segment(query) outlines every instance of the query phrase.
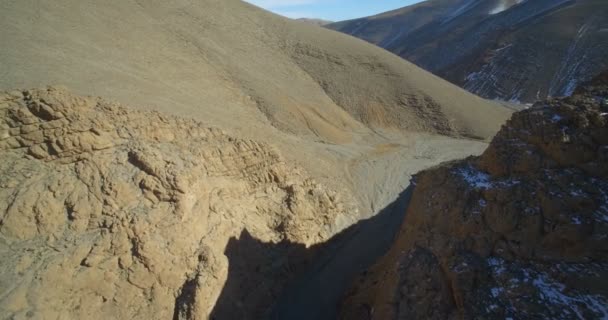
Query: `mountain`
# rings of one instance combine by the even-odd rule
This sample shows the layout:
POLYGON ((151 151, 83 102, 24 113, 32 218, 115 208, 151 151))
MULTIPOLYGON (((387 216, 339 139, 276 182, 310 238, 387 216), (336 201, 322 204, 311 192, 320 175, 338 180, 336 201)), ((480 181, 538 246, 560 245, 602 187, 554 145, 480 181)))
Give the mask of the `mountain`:
POLYGON ((190 116, 198 116, 216 124, 239 127, 232 118, 233 114, 248 115, 252 123, 268 121, 281 130, 299 135, 311 135, 327 141, 342 142, 350 140, 352 131, 362 130, 363 125, 389 126, 407 130, 461 134, 482 137, 490 137, 508 113, 458 89, 417 68, 371 46, 340 35, 277 16, 237 0, 207 0, 203 3, 182 0, 166 4, 156 1, 112 1, 102 5, 94 1, 65 0, 50 2, 28 0, 3 3, 1 9, 1 38, 12 45, 2 47, 0 54, 4 65, 0 83, 3 88, 29 88, 61 83, 84 94, 96 94, 137 106, 159 107, 160 102, 171 102, 172 112, 190 116), (489 121, 480 121, 472 114, 486 114, 489 121))
MULTIPOLYGON (((397 199, 413 173, 448 160, 479 154, 512 112, 499 104, 477 97, 373 45, 336 32, 284 18, 237 0, 162 1, 154 0, 27 0, 0 2, 0 170, 0 318, 85 319, 265 319, 286 286, 309 265, 318 252, 330 252, 338 246, 334 240, 357 235, 357 222, 376 215, 397 199)), ((364 240, 376 255, 390 232, 381 228, 383 236, 364 240)), ((337 278, 344 285, 357 272, 354 266, 337 278)))
POLYGON ((307 23, 313 25, 319 26, 323 26, 334 22, 326 20, 320 19, 302 18, 298 18, 300 19, 296 19, 296 21, 307 23))
POLYGON ((548 319, 600 319, 608 317, 608 255, 608 156, 608 71, 577 89, 572 97, 542 101, 527 110, 516 113, 497 135, 483 155, 442 165, 418 174, 415 179, 416 185, 400 231, 390 251, 353 283, 353 288, 342 304, 342 319, 475 319, 479 318, 548 319))
POLYGON ((330 24, 326 27, 355 36, 380 46, 482 97, 528 103, 551 96, 569 96, 576 86, 596 75, 597 70, 608 68, 608 3, 601 0, 430 0, 375 16, 330 24))

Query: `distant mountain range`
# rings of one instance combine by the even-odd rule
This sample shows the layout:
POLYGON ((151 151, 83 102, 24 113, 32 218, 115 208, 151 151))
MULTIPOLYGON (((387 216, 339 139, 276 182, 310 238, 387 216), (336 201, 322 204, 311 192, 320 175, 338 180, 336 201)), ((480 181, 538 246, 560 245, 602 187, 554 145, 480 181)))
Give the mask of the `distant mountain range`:
POLYGON ((304 18, 298 18, 300 19, 296 19, 296 21, 307 23, 312 25, 323 26, 333 23, 332 21, 320 19, 304 18))
POLYGON ((550 96, 563 96, 571 94, 576 85, 591 78, 608 66, 608 0, 431 0, 374 16, 331 24, 326 27, 346 33, 378 45, 482 97, 520 102, 530 102, 550 96))

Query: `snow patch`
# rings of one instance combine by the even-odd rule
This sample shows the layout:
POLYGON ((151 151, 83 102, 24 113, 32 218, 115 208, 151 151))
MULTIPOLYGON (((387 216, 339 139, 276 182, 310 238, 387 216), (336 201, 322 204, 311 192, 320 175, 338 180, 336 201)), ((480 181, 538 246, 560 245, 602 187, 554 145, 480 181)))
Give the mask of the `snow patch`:
POLYGON ((497 14, 506 10, 510 8, 515 5, 522 3, 525 0, 518 0, 514 2, 513 1, 505 0, 500 0, 496 7, 489 11, 489 14, 492 15, 497 14))
POLYGON ((506 269, 504 265, 504 260, 501 259, 501 258, 491 257, 487 259, 488 265, 491 267, 494 274, 499 275, 506 271, 506 269))
POLYGON ((601 204, 598 211, 595 212, 594 217, 598 222, 608 223, 608 195, 602 191, 601 194, 602 192, 601 198, 602 196, 601 204))
POLYGON ((465 77, 465 80, 470 81, 474 81, 478 79, 479 77, 479 73, 477 72, 473 72, 471 73, 465 77))
POLYGON ((579 197, 586 196, 586 193, 580 189, 574 189, 570 190, 570 195, 574 197, 579 197))
MULTIPOLYGON (((489 292, 492 297, 507 303, 506 308, 511 311, 517 310, 508 296, 501 294, 505 292, 511 293, 510 289, 528 285, 536 289, 536 294, 528 299, 534 300, 551 309, 560 309, 562 314, 554 319, 585 319, 590 316, 589 312, 592 312, 595 319, 608 319, 608 301, 605 296, 573 290, 561 282, 544 272, 540 272, 534 269, 517 267, 521 274, 521 279, 514 278, 509 281, 513 288, 506 288, 503 286, 492 287, 489 292)), ((506 270, 506 261, 500 258, 495 257, 491 257, 487 259, 488 266, 492 269, 493 276, 500 277, 506 270)), ((582 266, 565 264, 555 266, 563 272, 574 273, 578 273, 586 275, 593 275, 593 273, 587 273, 589 265, 582 266)))
POLYGON ((499 287, 496 287, 491 289, 491 293, 494 298, 497 298, 503 290, 503 289, 499 287))
POLYGON ((571 79, 565 87, 563 91, 563 95, 566 96, 571 96, 576 88, 577 86, 577 79, 571 79))
POLYGON ((580 75, 581 67, 586 60, 587 56, 584 52, 580 52, 584 46, 579 45, 584 42, 589 33, 590 25, 594 22, 591 20, 579 28, 579 29, 575 38, 569 48, 564 59, 560 64, 560 68, 551 81, 549 89, 549 96, 570 96, 576 88, 580 75))
POLYGON ((507 45, 502 47, 494 50, 495 53, 504 50, 513 46, 513 44, 509 44, 507 45))
POLYGON ((467 166, 456 169, 455 172, 465 181, 471 186, 475 189, 489 189, 494 187, 507 188, 514 186, 521 183, 518 179, 508 179, 497 181, 491 181, 490 175, 477 169, 470 165, 467 166))
POLYGON ((551 118, 551 121, 554 123, 561 121, 563 118, 560 116, 556 114, 551 118))
POLYGON ((469 166, 462 168, 458 169, 457 172, 467 183, 477 189, 488 189, 492 187, 492 183, 490 181, 490 176, 486 173, 480 171, 476 169, 471 166, 469 166))
POLYGON ((608 304, 604 297, 599 295, 589 295, 579 294, 567 295, 564 293, 566 289, 565 285, 550 278, 548 275, 540 273, 532 281, 532 283, 540 292, 542 300, 553 305, 564 307, 569 309, 575 313, 578 319, 586 319, 585 314, 580 310, 579 306, 584 306, 602 316, 599 318, 604 319, 608 318, 608 304))
POLYGON ((507 8, 507 7, 503 0, 502 2, 489 12, 490 15, 493 15, 501 12, 506 10, 507 8))
POLYGON ((608 214, 605 213, 608 211, 608 207, 604 206, 603 205, 600 209, 604 212, 596 212, 595 215, 596 220, 600 221, 601 222, 608 223, 608 214))

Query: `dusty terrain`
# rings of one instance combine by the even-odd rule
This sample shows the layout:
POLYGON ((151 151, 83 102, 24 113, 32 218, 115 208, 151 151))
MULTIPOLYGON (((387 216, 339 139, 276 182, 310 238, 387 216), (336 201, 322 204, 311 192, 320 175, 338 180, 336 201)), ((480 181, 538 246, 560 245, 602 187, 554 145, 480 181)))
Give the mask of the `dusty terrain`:
POLYGON ((608 239, 608 73, 578 89, 573 97, 539 102, 530 109, 517 113, 497 135, 483 155, 443 165, 417 174, 416 185, 399 234, 388 254, 379 260, 375 266, 362 273, 342 305, 342 319, 476 319, 480 318, 547 319, 603 319, 608 317, 608 239))
MULTIPOLYGON (((460 89, 379 48, 343 34, 276 16, 237 0, 171 1, 23 1, 0 2, 0 38, 10 45, 0 46, 0 89, 9 90, 0 97, 0 297, 0 318, 132 319, 257 319, 270 315, 284 288, 319 263, 312 258, 325 255, 358 233, 379 229, 357 227, 359 219, 373 217, 399 198, 414 173, 444 161, 480 154, 511 111, 460 89)), ((326 299, 338 302, 340 290, 390 244, 388 231, 354 257, 358 267, 346 270, 326 299)), ((344 264, 337 260, 325 274, 344 264)), ((343 252, 352 252, 352 243, 343 252)))

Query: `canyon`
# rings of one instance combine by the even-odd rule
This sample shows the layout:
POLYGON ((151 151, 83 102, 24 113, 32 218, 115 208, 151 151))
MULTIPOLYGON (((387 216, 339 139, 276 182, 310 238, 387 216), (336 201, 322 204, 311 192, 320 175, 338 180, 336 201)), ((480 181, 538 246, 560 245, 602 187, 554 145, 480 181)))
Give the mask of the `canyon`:
MULTIPOLYGON (((571 98, 546 100, 518 113, 508 104, 478 97, 368 42, 312 24, 281 17, 239 0, 159 1, 27 0, 0 3, 0 88, 0 319, 347 319, 523 317, 531 314, 557 318, 561 309, 580 317, 605 317, 606 195, 607 75, 574 90, 571 98)), ((507 0, 498 15, 522 4, 507 0)))

